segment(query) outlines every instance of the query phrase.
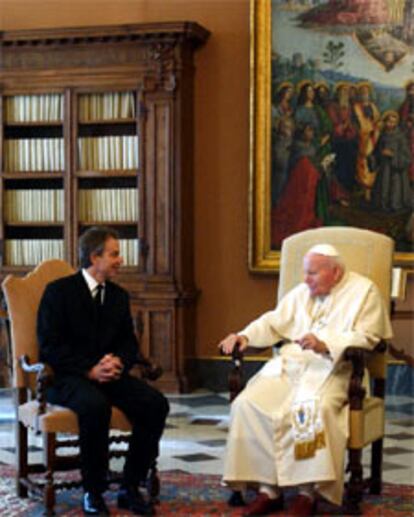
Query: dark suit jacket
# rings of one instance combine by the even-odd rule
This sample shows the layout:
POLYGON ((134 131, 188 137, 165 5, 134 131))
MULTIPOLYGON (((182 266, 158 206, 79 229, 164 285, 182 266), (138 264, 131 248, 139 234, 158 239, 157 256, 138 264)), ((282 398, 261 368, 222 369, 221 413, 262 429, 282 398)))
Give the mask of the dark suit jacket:
POLYGON ((134 331, 130 311, 128 294, 124 289, 110 281, 106 281, 104 302, 99 319, 99 326, 97 322, 98 316, 97 309, 87 284, 80 270, 75 274, 59 279, 48 284, 42 297, 38 312, 37 333, 40 346, 40 360, 49 363, 57 375, 85 375, 105 354, 112 353, 120 357, 127 372, 139 355, 139 347, 134 331))

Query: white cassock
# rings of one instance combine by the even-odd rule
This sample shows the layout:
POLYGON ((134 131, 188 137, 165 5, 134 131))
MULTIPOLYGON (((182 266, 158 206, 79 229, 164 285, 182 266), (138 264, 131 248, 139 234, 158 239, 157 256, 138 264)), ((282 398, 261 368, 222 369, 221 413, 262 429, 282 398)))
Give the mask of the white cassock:
POLYGON ((315 482, 316 491, 335 504, 342 502, 344 478, 344 457, 348 434, 348 420, 347 393, 351 369, 350 363, 343 360, 343 352, 349 346, 373 349, 380 339, 390 339, 392 332, 387 309, 377 287, 367 278, 349 271, 326 297, 312 298, 307 284, 300 284, 286 295, 274 310, 266 313, 238 333, 248 337, 250 347, 268 347, 282 339, 292 342, 284 345, 277 356, 267 362, 232 403, 230 425, 224 462, 223 482, 236 489, 263 483, 283 487, 315 482), (330 354, 324 355, 301 349, 294 341, 308 333, 312 333, 327 346, 330 354))

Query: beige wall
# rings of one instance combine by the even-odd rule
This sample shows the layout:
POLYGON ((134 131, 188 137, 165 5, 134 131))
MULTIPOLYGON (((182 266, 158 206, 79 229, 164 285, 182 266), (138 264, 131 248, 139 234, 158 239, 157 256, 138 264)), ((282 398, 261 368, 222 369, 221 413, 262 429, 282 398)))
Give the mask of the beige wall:
MULTIPOLYGON (((201 293, 199 304, 197 329, 198 335, 197 350, 200 357, 216 354, 215 344, 225 333, 238 328, 274 303, 276 283, 275 277, 251 275, 247 269, 248 224, 247 215, 248 192, 249 12, 249 0, 19 0, 0 0, 0 30, 70 26, 97 25, 182 20, 197 21, 213 33, 206 45, 196 55, 195 109, 196 119, 195 149, 196 281, 201 293)), ((405 330, 402 340, 407 336, 405 330)))

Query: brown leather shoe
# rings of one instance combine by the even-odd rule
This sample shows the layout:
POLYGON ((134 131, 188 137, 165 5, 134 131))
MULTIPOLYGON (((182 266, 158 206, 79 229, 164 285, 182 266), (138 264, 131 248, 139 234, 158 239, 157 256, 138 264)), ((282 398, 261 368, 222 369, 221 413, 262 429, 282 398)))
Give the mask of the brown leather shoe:
POLYGON ((299 494, 294 500, 289 509, 289 516, 302 517, 308 517, 316 514, 316 501, 305 495, 299 494))
POLYGON ((246 513, 243 513, 244 517, 254 517, 264 515, 282 510, 284 503, 283 493, 275 499, 271 499, 267 494, 259 492, 257 496, 254 501, 247 506, 246 513))

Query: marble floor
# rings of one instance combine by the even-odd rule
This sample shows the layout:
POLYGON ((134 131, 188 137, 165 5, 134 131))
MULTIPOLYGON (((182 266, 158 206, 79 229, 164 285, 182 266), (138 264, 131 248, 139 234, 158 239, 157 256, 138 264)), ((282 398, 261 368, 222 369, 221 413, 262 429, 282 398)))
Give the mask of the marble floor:
MULTIPOLYGON (((191 395, 169 395, 171 409, 167 427, 162 440, 159 464, 160 470, 178 469, 189 473, 222 474, 223 453, 227 432, 229 405, 227 395, 205 391, 198 391, 191 395)), ((404 396, 387 396, 386 428, 383 469, 385 482, 414 485, 414 397, 404 396)), ((14 460, 15 445, 13 428, 14 424, 14 414, 10 390, 2 389, 0 393, 0 462, 12 464, 14 460)), ((31 441, 30 454, 39 455, 39 437, 32 436, 31 441)), ((364 464, 367 468, 369 462, 369 456, 364 454, 364 464)))

